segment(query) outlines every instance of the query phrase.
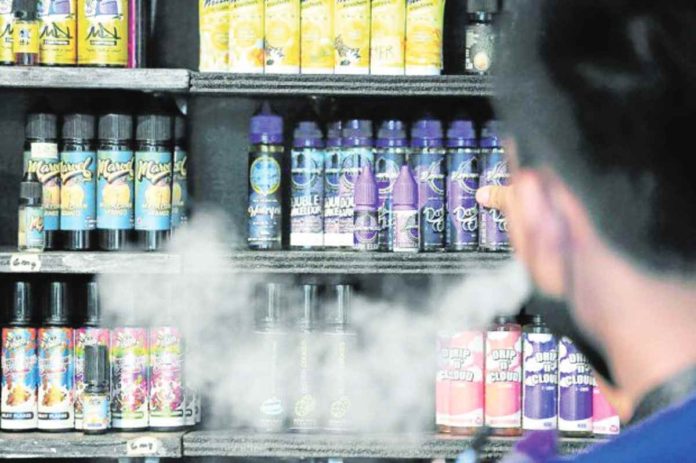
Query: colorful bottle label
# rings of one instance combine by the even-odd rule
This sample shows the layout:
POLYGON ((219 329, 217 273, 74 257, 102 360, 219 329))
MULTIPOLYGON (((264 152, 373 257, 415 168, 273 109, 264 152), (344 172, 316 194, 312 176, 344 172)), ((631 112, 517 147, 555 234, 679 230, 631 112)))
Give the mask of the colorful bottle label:
POLYGON ((104 346, 108 349, 110 342, 109 330, 107 328, 85 327, 75 329, 74 365, 75 373, 75 399, 74 403, 75 429, 79 430, 82 429, 84 412, 83 394, 85 386, 84 378, 85 370, 85 346, 104 346))
POLYGON ((371 52, 370 73, 381 75, 403 75, 405 64, 405 50, 406 0, 372 0, 371 27, 371 52))
POLYGON ((200 57, 199 68, 201 72, 226 72, 228 67, 229 47, 230 13, 230 0, 199 0, 199 26, 200 48, 200 57))
POLYGON ((24 151, 24 171, 35 173, 38 179, 43 185, 43 197, 42 202, 44 210, 44 230, 51 231, 59 230, 60 218, 61 196, 61 164, 57 143, 31 143, 30 151, 24 151))
POLYGON ((172 153, 168 151, 136 151, 135 156, 135 229, 148 231, 165 230, 170 230, 171 226, 172 192, 172 153))
POLYGON ((74 370, 73 347, 73 328, 61 327, 39 328, 39 382, 38 397, 38 428, 47 430, 58 429, 70 429, 74 427, 74 370))
MULTIPOLYGON (((510 246, 508 232, 507 219, 500 210, 496 209, 480 207, 479 234, 479 244, 482 249, 489 250, 509 250, 510 246)), ((509 171, 508 164, 503 149, 490 149, 482 150, 482 171, 480 181, 480 187, 493 185, 496 186, 509 184, 509 171)))
POLYGON ((12 0, 0 0, 0 63, 11 64, 15 62, 14 55, 13 42, 14 16, 12 8, 13 2, 12 0))
POLYGON ((352 355, 355 349, 356 337, 353 333, 324 333, 327 351, 326 366, 326 374, 324 378, 323 389, 325 393, 325 403, 328 408, 325 426, 327 430, 335 432, 346 432, 354 429, 353 414, 353 401, 356 397, 353 393, 353 378, 351 377, 352 355))
POLYGON ((39 25, 38 21, 32 21, 16 20, 14 24, 13 33, 13 49, 15 54, 21 53, 26 54, 34 54, 38 55, 40 50, 39 43, 39 25))
POLYGON ((73 151, 61 153, 61 203, 60 226, 61 230, 94 230, 96 226, 96 153, 92 151, 73 151))
POLYGON ((421 248, 426 249, 444 249, 445 213, 445 151, 441 149, 425 149, 413 157, 415 178, 418 188, 418 197, 420 214, 421 236, 421 248))
POLYGON ((84 415, 81 429, 85 431, 103 431, 108 429, 111 424, 111 420, 110 401, 108 392, 98 394, 92 393, 84 393, 84 415))
POLYGON ((447 157, 447 205, 446 242, 448 250, 472 250, 478 248, 478 235, 479 225, 478 220, 479 210, 475 195, 479 185, 479 178, 477 150, 470 148, 455 148, 449 150, 447 157))
POLYGON ((616 411, 601 392, 595 381, 593 387, 593 433, 597 435, 616 435, 620 433, 621 424, 620 423, 620 419, 616 411))
POLYGON ((266 366, 261 369, 254 388, 257 393, 256 407, 257 413, 255 423, 259 430, 269 432, 278 432, 284 429, 288 406, 285 394, 286 386, 282 372, 284 367, 284 336, 277 332, 259 332, 255 333, 258 340, 260 365, 266 366))
POLYGON ((229 72, 238 73, 263 73, 264 69, 264 0, 230 0, 229 37, 229 72))
POLYGON ((450 425, 454 428, 462 428, 481 427, 484 422, 484 337, 482 332, 471 331, 456 333, 450 340, 448 355, 450 366, 448 370, 450 382, 449 407, 450 425))
POLYGON ((339 188, 340 184, 340 150, 336 148, 329 148, 326 153, 325 164, 324 191, 324 217, 323 221, 324 225, 324 247, 341 247, 340 222, 340 217, 341 213, 339 188))
POLYGON ((78 8, 78 64, 83 65, 126 67, 128 60, 128 34, 129 12, 127 0, 80 0, 78 8))
POLYGON ((323 218, 322 214, 324 181, 323 172, 325 154, 323 150, 310 148, 292 150, 292 163, 291 172, 292 176, 291 191, 291 227, 290 242, 291 246, 304 247, 321 247, 323 243, 323 218))
POLYGON ((380 229, 378 219, 377 211, 362 211, 356 210, 354 217, 354 249, 361 251, 377 251, 379 246, 378 239, 380 229))
POLYGON ((280 153, 276 154, 251 154, 252 159, 249 172, 248 243, 253 248, 269 248, 280 247, 281 241, 282 212, 281 203, 281 174, 280 153))
POLYGON ((314 351, 313 336, 309 334, 302 334, 297 336, 297 348, 295 360, 297 367, 294 371, 296 376, 295 378, 294 399, 292 405, 292 418, 291 429, 298 431, 305 431, 316 430, 319 425, 319 407, 316 386, 316 355, 314 351))
POLYGON ((117 429, 136 429, 145 428, 149 425, 148 406, 148 345, 147 328, 116 328, 112 331, 110 352, 112 377, 111 386, 111 398, 112 426, 117 429))
POLYGON ((97 229, 128 230, 133 228, 133 207, 134 156, 132 151, 122 151, 100 150, 97 154, 98 163, 97 168, 97 229))
POLYGON ((300 70, 300 0, 265 0, 265 73, 299 74, 300 70))
POLYGON ((368 74, 370 65, 370 33, 371 5, 369 0, 336 0, 334 15, 335 72, 339 74, 368 74))
POLYGON ((301 0, 301 69, 303 74, 332 74, 334 70, 334 34, 333 30, 334 12, 334 0, 301 0))
POLYGON ((588 433, 592 432, 592 420, 593 380, 592 371, 588 361, 568 338, 562 338, 559 344, 559 414, 558 428, 560 431, 588 433))
POLYGON ((466 34, 465 69, 467 73, 475 73, 484 74, 489 72, 492 66, 495 49, 495 41, 496 33, 492 23, 485 24, 475 23, 466 26, 466 34))
POLYGON ((445 0, 408 0, 406 15, 406 37, 405 70, 407 75, 436 75, 440 73, 443 66, 442 54, 443 38, 443 27, 445 0))
POLYGON ((38 427, 37 405, 38 368, 37 353, 37 330, 33 328, 2 328, 2 379, 0 427, 4 430, 25 430, 34 429, 38 427))
POLYGON ((181 333, 176 327, 159 327, 150 329, 150 363, 151 367, 150 384, 150 426, 166 428, 185 426, 185 414, 184 383, 183 375, 184 369, 184 345, 181 333))
POLYGON ((340 246, 345 247, 352 247, 354 238, 353 236, 354 226, 354 194, 355 182, 363 167, 367 165, 373 165, 374 159, 372 148, 366 147, 358 147, 356 148, 344 148, 341 152, 339 159, 340 165, 339 194, 339 214, 340 212, 339 224, 340 246))
POLYGON ((384 251, 391 251, 393 247, 394 234, 393 233, 393 213, 392 209, 393 201, 393 188, 399 173, 401 167, 405 161, 405 150, 398 148, 377 149, 375 163, 375 174, 378 191, 378 220, 380 229, 378 241, 379 241, 379 250, 384 251))
POLYGON ((43 207, 36 207, 24 206, 19 208, 18 241, 18 246, 20 250, 43 250, 45 246, 44 213, 43 207))
POLYGON ((39 0, 38 16, 41 21, 40 42, 40 63, 48 65, 74 65, 77 61, 77 19, 76 0, 39 0))
POLYGON ((525 333, 523 337, 523 348, 524 358, 523 369, 524 373, 523 429, 530 430, 541 430, 556 429, 557 425, 558 356, 557 342, 551 333, 525 333))
POLYGON ((188 155, 187 151, 175 147, 174 153, 173 170, 172 197, 171 224, 173 229, 179 228, 186 223, 188 219, 187 215, 188 207, 188 184, 187 179, 188 159, 188 155))
POLYGON ((418 211, 414 209, 412 210, 394 210, 393 215, 394 243, 393 248, 394 252, 418 252, 420 245, 420 236, 418 211))
POLYGON ((493 428, 519 428, 521 424, 521 384, 522 368, 521 355, 522 347, 520 331, 488 331, 486 338, 486 371, 485 424, 493 428))

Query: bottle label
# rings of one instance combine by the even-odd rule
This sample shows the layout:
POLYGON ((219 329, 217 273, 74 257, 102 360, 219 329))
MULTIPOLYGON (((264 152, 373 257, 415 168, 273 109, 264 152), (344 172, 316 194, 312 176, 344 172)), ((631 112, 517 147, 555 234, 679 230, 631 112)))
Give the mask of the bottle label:
POLYGON ((344 432, 353 430, 353 402, 355 398, 353 393, 354 387, 354 380, 351 376, 352 355, 354 351, 356 342, 355 335, 351 333, 325 333, 327 352, 325 385, 323 389, 326 393, 326 402, 329 408, 326 426, 327 430, 344 432))
POLYGON ((264 73, 264 0, 230 0, 229 35, 229 72, 248 73, 264 73))
POLYGON ((523 338, 523 347, 524 359, 523 368, 524 374, 523 429, 532 430, 542 430, 557 429, 557 399, 558 377, 558 353, 556 341, 552 334, 542 333, 524 333, 523 338))
POLYGON ((265 73, 290 73, 297 74, 300 70, 300 0, 265 0, 265 73))
POLYGON ((479 185, 479 177, 477 157, 477 151, 470 148, 456 148, 449 151, 447 159, 448 168, 447 187, 447 221, 446 225, 447 245, 448 249, 453 250, 476 249, 478 245, 478 232, 479 226, 478 222, 479 210, 475 195, 479 185))
POLYGON ((20 208, 19 214, 18 245, 20 249, 25 249, 43 250, 45 247, 44 212, 43 207, 31 207, 25 206, 20 208))
POLYGON ((112 373, 111 390, 111 408, 114 428, 123 429, 135 429, 147 427, 149 422, 148 409, 148 347, 147 328, 116 328, 112 331, 111 342, 111 369, 112 373))
POLYGON ((379 226, 376 212, 360 211, 356 211, 354 221, 354 249, 361 251, 374 251, 378 249, 378 244, 379 226))
POLYGON ((493 57, 495 49, 495 31, 492 24, 471 24, 466 26, 466 37, 465 68, 468 73, 485 73, 489 72, 493 62, 493 57))
POLYGON ((32 143, 30 151, 24 152, 24 162, 25 172, 35 173, 38 179, 43 185, 43 197, 42 202, 44 210, 44 230, 51 231, 59 230, 61 195, 61 164, 56 143, 32 143))
POLYGON ((438 152, 422 152, 412 158, 415 162, 414 171, 418 189, 418 198, 420 214, 421 234, 421 243, 424 248, 444 248, 445 218, 445 167, 444 150, 435 150, 438 152))
POLYGON ((336 247, 340 246, 340 208, 340 198, 339 194, 340 172, 340 157, 339 150, 335 148, 327 149, 325 161, 324 196, 324 247, 336 247))
POLYGON ((95 394, 94 393, 84 394, 84 415, 82 423, 82 429, 86 431, 102 431, 108 429, 111 423, 110 401, 108 393, 95 394))
POLYGON ((14 63, 13 36, 14 17, 12 9, 13 0, 0 0, 0 63, 10 64, 14 63))
POLYGON ((406 0, 373 0, 372 4, 371 25, 371 61, 370 66, 372 74, 403 74, 405 62, 405 31, 406 21, 405 16, 406 0))
POLYGON ((175 149, 174 152, 172 195, 171 225, 173 229, 177 228, 183 225, 187 222, 188 198, 187 167, 188 159, 188 154, 185 150, 175 149))
POLYGON ((354 194, 355 182, 363 167, 367 165, 372 165, 374 160, 372 148, 357 147, 359 148, 346 148, 342 150, 339 158, 340 164, 339 197, 339 232, 342 246, 352 247, 353 243, 354 217, 354 194))
POLYGON ((38 365, 37 358, 37 330, 33 328, 3 328, 2 333, 2 370, 1 413, 0 428, 8 430, 21 430, 34 429, 38 426, 37 409, 38 365))
POLYGON ((75 423, 75 429, 80 430, 83 425, 83 392, 85 387, 84 376, 85 372, 84 368, 85 362, 85 346, 104 346, 108 348, 110 343, 109 330, 105 328, 87 327, 83 327, 75 330, 75 348, 74 352, 75 378, 75 401, 74 405, 75 423))
POLYGON ((592 371, 588 361, 568 338, 562 338, 559 344, 559 416, 558 429, 562 431, 581 432, 592 432, 592 422, 593 380, 592 371))
POLYGON ((322 215, 324 180, 323 175, 324 151, 310 148, 294 150, 292 152, 291 217, 291 233, 290 238, 291 246, 312 247, 319 247, 323 245, 323 219, 322 215))
POLYGON ((318 417, 318 406, 316 392, 316 357, 312 340, 311 335, 307 334, 298 335, 298 341, 296 355, 297 368, 294 370, 296 374, 292 414, 292 429, 305 431, 317 429, 319 424, 318 417))
POLYGON ((369 0, 360 0, 354 1, 340 0, 335 2, 335 33, 335 72, 350 74, 368 74, 370 61, 370 25, 371 5, 369 0))
POLYGON ((445 0, 407 0, 406 23, 406 51, 405 55, 406 67, 406 74, 425 74, 432 75, 439 74, 443 66, 442 56, 443 40, 443 21, 445 0))
POLYGON ((40 63, 50 65, 75 65, 77 60, 77 25, 76 0, 41 0, 39 3, 38 16, 41 21, 40 42, 40 63))
POLYGON ((137 151, 135 155, 135 229, 148 231, 163 230, 169 230, 171 226, 172 192, 172 152, 149 152, 137 151))
POLYGON ((279 160, 280 155, 254 154, 249 173, 249 201, 248 212, 249 220, 248 224, 249 228, 248 239, 250 246, 257 247, 267 247, 280 246, 281 238, 281 198, 280 194, 281 176, 281 168, 279 160))
POLYGON ((39 359, 38 422, 39 429, 59 429, 74 428, 74 393, 73 332, 72 328, 59 327, 39 328, 39 359))
POLYGON ((519 428, 521 424, 521 378, 522 374, 521 355, 522 346, 520 331, 488 331, 486 338, 486 353, 485 420, 486 425, 495 428, 519 428))
POLYGON ((285 346, 283 334, 268 332, 257 332, 256 336, 259 342, 259 364, 266 367, 259 370, 260 374, 255 380, 254 385, 255 403, 257 412, 256 425, 261 431, 274 432, 283 431, 287 412, 285 392, 286 385, 283 381, 282 371, 284 364, 284 350, 285 346))
POLYGON ((393 200, 393 188, 399 173, 400 167, 405 163, 405 156, 403 152, 398 152, 388 149, 377 150, 375 165, 375 175, 377 184, 379 201, 378 204, 378 220, 380 229, 378 241, 379 241, 379 249, 383 251, 389 251, 393 249, 393 214, 392 210, 393 200))
POLYGON ((151 367, 150 388, 150 427, 181 427, 185 425, 184 388, 183 374, 184 368, 183 361, 183 339, 179 330, 172 327, 159 327, 150 329, 150 363, 151 367))
POLYGON ((230 1, 226 0, 199 0, 200 36, 200 65, 199 67, 201 72, 226 72, 228 68, 229 35, 231 22, 230 11, 230 1))
POLYGON ((14 53, 33 54, 39 55, 39 25, 38 21, 32 21, 16 20, 14 25, 13 34, 13 45, 14 53))
POLYGON ((97 170, 97 225, 98 229, 122 230, 128 230, 133 228, 133 200, 134 160, 132 151, 114 151, 100 150, 97 154, 98 163, 97 170))
POLYGON ((315 73, 332 74, 334 70, 334 51, 333 22, 333 0, 301 0, 301 65, 302 73, 315 73))
POLYGON ((483 425, 484 419, 484 340, 483 332, 459 332, 451 338, 447 355, 449 361, 448 376, 450 381, 449 404, 450 426, 460 428, 479 427, 483 425))
POLYGON ((96 226, 96 153, 89 151, 75 152, 62 152, 61 157, 62 162, 61 169, 61 205, 60 226, 61 230, 94 230, 96 226))
POLYGON ((80 0, 78 11, 78 61, 79 65, 126 66, 128 58, 128 29, 129 13, 127 0, 118 0, 106 1, 100 0, 84 1, 80 0))
POLYGON ((419 250, 420 236, 418 214, 417 209, 404 211, 394 211, 394 252, 416 252, 419 250))
POLYGON ((620 433, 620 419, 617 413, 601 392, 595 381, 593 388, 593 433, 600 435, 615 435, 620 433))
MULTIPOLYGON (((510 246, 508 234, 507 219, 499 209, 485 208, 481 208, 479 224, 480 225, 479 238, 479 244, 481 248, 488 250, 508 250, 510 246)), ((497 186, 509 184, 509 173, 508 162, 505 158, 504 151, 500 149, 482 150, 482 174, 480 179, 481 187, 493 185, 497 186)))

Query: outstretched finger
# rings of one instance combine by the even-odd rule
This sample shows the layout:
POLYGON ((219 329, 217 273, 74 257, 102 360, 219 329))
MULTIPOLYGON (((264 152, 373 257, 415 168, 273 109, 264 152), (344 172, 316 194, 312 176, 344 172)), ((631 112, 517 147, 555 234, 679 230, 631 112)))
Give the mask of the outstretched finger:
POLYGON ((498 209, 505 211, 507 207, 508 200, 508 196, 510 193, 510 186, 494 186, 486 186, 478 189, 476 195, 477 202, 484 207, 498 209))

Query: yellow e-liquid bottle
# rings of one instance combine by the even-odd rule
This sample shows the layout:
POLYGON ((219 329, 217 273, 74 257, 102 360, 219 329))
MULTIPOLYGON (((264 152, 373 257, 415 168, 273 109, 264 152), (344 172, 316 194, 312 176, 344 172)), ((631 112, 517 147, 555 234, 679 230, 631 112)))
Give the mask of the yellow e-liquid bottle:
POLYGON ((68 66, 77 64, 77 21, 76 0, 40 0, 38 16, 41 22, 40 37, 40 65, 68 66))
POLYGON ((78 65, 85 66, 126 67, 128 60, 128 0, 78 0, 78 65))
POLYGON ((0 65, 9 65, 14 64, 13 36, 14 16, 12 6, 12 0, 0 0, 0 65))
POLYGON ((39 22, 37 18, 37 5, 36 0, 15 0, 14 6, 15 14, 15 21, 13 33, 13 48, 16 65, 27 66, 37 65, 39 60, 39 22))

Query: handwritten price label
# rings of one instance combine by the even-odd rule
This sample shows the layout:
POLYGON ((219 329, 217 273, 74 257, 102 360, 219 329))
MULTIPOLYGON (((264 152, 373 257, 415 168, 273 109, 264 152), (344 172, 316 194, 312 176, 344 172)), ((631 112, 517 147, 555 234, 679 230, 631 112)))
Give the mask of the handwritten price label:
POLYGON ((143 436, 127 441, 126 445, 127 447, 127 457, 139 457, 157 455, 162 447, 161 441, 157 438, 149 436, 143 436))
POLYGON ((10 258, 10 272, 28 273, 39 272, 41 268, 41 256, 37 254, 13 254, 10 258))

